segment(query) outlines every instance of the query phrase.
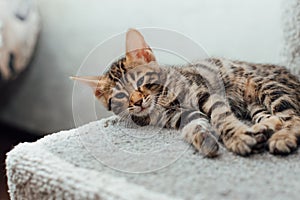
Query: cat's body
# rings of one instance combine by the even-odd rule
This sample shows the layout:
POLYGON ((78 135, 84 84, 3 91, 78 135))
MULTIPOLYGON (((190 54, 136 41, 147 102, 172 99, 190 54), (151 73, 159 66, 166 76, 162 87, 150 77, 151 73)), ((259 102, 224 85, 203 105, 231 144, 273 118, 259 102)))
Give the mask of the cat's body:
POLYGON ((161 66, 156 62, 151 50, 144 41, 142 36, 136 30, 129 30, 127 37, 127 56, 112 64, 109 70, 102 77, 93 78, 93 82, 88 82, 94 87, 95 95, 99 97, 107 108, 118 115, 129 117, 138 125, 152 125, 180 129, 185 139, 206 156, 215 156, 218 148, 215 136, 231 151, 241 155, 247 155, 261 148, 267 143, 271 153, 288 154, 297 148, 297 142, 300 136, 300 81, 288 72, 285 68, 273 65, 254 64, 243 62, 212 58, 183 66, 161 66), (132 38, 136 39, 132 46, 130 42, 132 38), (250 120, 251 124, 247 124, 242 120, 250 120))

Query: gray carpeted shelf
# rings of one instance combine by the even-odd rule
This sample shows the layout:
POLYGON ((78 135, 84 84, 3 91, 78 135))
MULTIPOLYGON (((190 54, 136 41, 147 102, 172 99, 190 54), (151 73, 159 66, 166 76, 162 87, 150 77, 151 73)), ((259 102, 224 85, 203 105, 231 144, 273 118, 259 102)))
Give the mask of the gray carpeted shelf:
POLYGON ((115 117, 94 122, 77 129, 55 133, 36 142, 20 144, 7 154, 7 171, 9 190, 11 199, 129 199, 220 199, 298 199, 300 187, 300 157, 299 152, 287 157, 275 157, 267 153, 255 155, 245 158, 234 155, 222 149, 218 158, 214 159, 207 159, 202 157, 197 153, 186 143, 180 139, 180 134, 174 131, 144 128, 137 128, 129 127, 122 123, 118 125, 112 123, 115 117), (153 171, 146 173, 141 173, 144 171, 153 171))

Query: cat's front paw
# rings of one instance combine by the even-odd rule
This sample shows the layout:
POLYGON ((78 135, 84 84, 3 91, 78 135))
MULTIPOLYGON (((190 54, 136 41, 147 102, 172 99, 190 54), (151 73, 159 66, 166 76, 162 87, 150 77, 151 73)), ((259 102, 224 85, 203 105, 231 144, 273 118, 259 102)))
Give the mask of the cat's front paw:
POLYGON ((209 158, 216 157, 218 154, 219 147, 217 142, 215 138, 211 136, 211 133, 207 132, 203 132, 199 133, 194 134, 194 138, 192 143, 195 148, 204 156, 209 158))
POLYGON ((251 131, 253 137, 256 139, 257 143, 253 149, 253 152, 256 153, 265 150, 266 144, 268 140, 274 132, 275 132, 281 129, 282 127, 282 121, 279 117, 275 116, 271 116, 271 117, 265 119, 258 123, 253 125, 250 130, 250 133, 251 131))
POLYGON ((239 155, 246 156, 250 154, 257 143, 257 142, 254 136, 251 136, 254 134, 246 127, 239 127, 241 128, 237 129, 232 137, 225 141, 224 142, 224 143, 228 150, 229 150, 239 155))
POLYGON ((216 157, 218 154, 219 147, 217 142, 215 138, 212 134, 209 127, 211 127, 207 124, 200 123, 197 119, 184 127, 182 131, 183 136, 185 140, 192 144, 203 156, 208 157, 216 157))
POLYGON ((297 149, 297 140, 296 136, 289 131, 290 130, 283 129, 272 135, 272 137, 268 140, 268 144, 269 152, 273 154, 286 155, 297 149))
POLYGON ((256 153, 264 151, 266 146, 267 141, 274 132, 274 131, 267 126, 263 124, 256 124, 252 126, 249 132, 250 134, 251 132, 251 136, 254 137, 257 143, 253 148, 252 151, 254 153, 256 153))

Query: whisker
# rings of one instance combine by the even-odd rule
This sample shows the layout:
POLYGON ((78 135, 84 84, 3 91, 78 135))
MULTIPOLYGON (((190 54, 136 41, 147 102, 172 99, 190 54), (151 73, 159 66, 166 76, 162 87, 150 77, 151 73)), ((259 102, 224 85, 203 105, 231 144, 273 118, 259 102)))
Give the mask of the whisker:
POLYGON ((119 122, 126 121, 127 121, 126 118, 127 120, 130 115, 127 111, 128 110, 124 110, 124 111, 118 114, 120 118, 119 121, 119 122))

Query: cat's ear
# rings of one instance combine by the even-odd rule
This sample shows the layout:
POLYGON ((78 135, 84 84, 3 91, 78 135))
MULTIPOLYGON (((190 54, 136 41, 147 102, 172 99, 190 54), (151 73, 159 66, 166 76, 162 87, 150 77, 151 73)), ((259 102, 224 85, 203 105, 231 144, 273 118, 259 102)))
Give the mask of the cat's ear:
POLYGON ((83 76, 77 77, 73 76, 69 78, 76 81, 78 81, 87 85, 91 87, 92 88, 94 93, 96 97, 100 98, 107 93, 110 87, 111 87, 109 79, 103 76, 83 76))
POLYGON ((145 42, 144 38, 140 32, 134 29, 130 29, 127 31, 126 38, 126 62, 129 64, 133 63, 138 64, 146 64, 156 60, 154 55, 151 49, 147 43, 145 42))

